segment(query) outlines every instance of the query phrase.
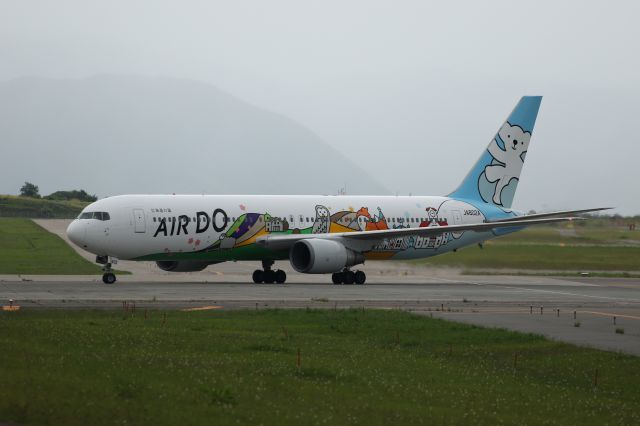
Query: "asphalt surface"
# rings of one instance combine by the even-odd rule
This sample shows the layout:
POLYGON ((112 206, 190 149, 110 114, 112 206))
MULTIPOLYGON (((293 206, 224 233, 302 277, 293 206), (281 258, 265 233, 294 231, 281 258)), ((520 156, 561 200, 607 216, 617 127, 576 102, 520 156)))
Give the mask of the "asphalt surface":
MULTIPOLYGON (((640 355, 640 279, 570 278, 564 279, 539 276, 467 276, 454 269, 442 269, 392 262, 368 262, 362 268, 368 276, 366 285, 331 285, 329 276, 295 274, 286 261, 275 265, 288 273, 288 284, 249 284, 252 271, 260 266, 258 262, 243 262, 215 265, 196 273, 167 273, 148 262, 121 262, 114 267, 133 273, 119 276, 116 285, 104 285, 99 276, 0 276, 0 305, 8 306, 10 298, 23 309, 78 309, 89 308, 106 309, 121 308, 124 303, 135 304, 138 309, 227 309, 312 308, 335 309, 357 308, 378 309, 401 309, 424 315, 480 325, 541 334, 552 339, 609 350, 640 355)), ((45 220, 37 223, 66 239, 64 232, 69 221, 45 220)), ((76 248, 80 254, 91 260, 93 255, 76 248)))
MULTIPOLYGON (((45 280, 0 276, 0 303, 7 305, 10 298, 23 309, 38 309, 121 308, 124 302, 135 303, 138 309, 232 309, 311 308, 337 309, 354 308, 381 309, 399 309, 451 320, 541 334, 557 340, 640 355, 640 279, 611 279, 597 278, 559 279, 544 277, 464 276, 452 273, 447 276, 441 270, 437 276, 424 276, 412 274, 397 276, 399 282, 391 283, 393 276, 384 275, 386 283, 379 278, 365 285, 335 285, 316 282, 259 285, 240 282, 179 282, 175 281, 141 282, 131 276, 112 285, 105 285, 91 277, 75 277, 74 281, 54 276, 45 280)), ((241 277, 225 274, 218 277, 232 276, 238 281, 241 277)), ((292 282, 298 277, 289 275, 292 282)), ((312 277, 318 280, 328 277, 312 277)))

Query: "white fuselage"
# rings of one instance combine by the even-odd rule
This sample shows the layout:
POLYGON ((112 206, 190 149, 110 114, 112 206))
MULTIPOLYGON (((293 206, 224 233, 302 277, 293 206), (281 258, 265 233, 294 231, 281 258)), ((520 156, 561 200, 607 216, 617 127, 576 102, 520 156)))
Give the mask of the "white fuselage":
MULTIPOLYGON (((74 243, 95 254, 123 259, 144 260, 192 259, 216 261, 239 260, 286 259, 287 252, 266 252, 255 244, 256 238, 266 235, 306 233, 311 234, 466 224, 482 222, 493 213, 464 201, 443 197, 409 196, 287 196, 247 195, 125 195, 102 199, 85 208, 80 216, 68 227, 68 235, 74 243)), ((419 237, 415 236, 386 239, 371 246, 363 253, 367 259, 413 259, 431 256, 483 241, 494 236, 492 232, 443 233, 436 237, 419 237)))

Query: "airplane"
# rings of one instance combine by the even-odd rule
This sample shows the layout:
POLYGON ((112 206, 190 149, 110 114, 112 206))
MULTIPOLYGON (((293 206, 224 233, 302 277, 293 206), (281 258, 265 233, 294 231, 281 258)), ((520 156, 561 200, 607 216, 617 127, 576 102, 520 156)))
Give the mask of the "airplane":
POLYGON ((287 278, 285 271, 272 268, 274 262, 288 260, 295 271, 310 274, 332 274, 333 284, 365 284, 366 272, 352 269, 368 260, 404 260, 430 257, 456 250, 535 225, 576 220, 574 215, 608 209, 598 208, 531 214, 524 214, 511 208, 542 98, 538 96, 523 96, 457 189, 446 196, 390 196, 180 195, 120 195, 99 200, 86 207, 67 229, 67 235, 74 244, 96 255, 96 262, 103 265, 103 283, 112 284, 117 280, 111 265, 119 260, 154 261, 161 270, 173 272, 200 271, 211 265, 227 261, 262 261, 262 268, 253 271, 253 283, 284 283, 287 278))

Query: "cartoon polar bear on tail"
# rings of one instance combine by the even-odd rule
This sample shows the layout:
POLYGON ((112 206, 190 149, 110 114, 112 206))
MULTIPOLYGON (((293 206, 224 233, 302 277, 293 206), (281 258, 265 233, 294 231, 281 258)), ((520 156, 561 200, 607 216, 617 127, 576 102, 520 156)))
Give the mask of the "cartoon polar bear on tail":
POLYGON ((503 205, 501 198, 502 190, 514 179, 518 180, 524 161, 524 157, 527 151, 531 135, 531 133, 524 131, 521 127, 505 122, 497 134, 503 142, 505 149, 502 149, 498 144, 496 137, 489 146, 488 151, 491 155, 499 164, 491 164, 485 167, 485 175, 487 180, 492 183, 496 182, 495 191, 493 197, 493 202, 498 205, 503 205))

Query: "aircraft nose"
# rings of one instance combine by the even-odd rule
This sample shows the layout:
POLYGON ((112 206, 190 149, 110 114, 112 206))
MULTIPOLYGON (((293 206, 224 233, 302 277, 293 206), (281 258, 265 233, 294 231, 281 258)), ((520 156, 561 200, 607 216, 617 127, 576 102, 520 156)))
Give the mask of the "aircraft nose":
POLYGON ((85 247, 85 241, 84 243, 85 237, 86 229, 80 224, 78 220, 74 220, 68 227, 66 232, 69 239, 75 244, 80 247, 85 247))

